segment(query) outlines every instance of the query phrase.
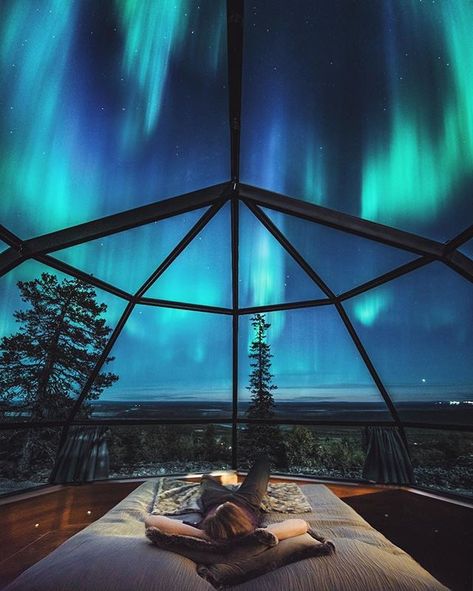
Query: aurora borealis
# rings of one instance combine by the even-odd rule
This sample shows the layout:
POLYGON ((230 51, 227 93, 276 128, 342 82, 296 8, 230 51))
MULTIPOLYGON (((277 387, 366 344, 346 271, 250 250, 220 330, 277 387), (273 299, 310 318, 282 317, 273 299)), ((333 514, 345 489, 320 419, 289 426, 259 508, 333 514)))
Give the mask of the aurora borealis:
POLYGON ((473 179, 473 39, 471 35, 473 5, 466 0, 454 2, 429 2, 418 0, 371 2, 306 2, 277 10, 271 0, 257 0, 247 4, 243 86, 242 167, 241 177, 244 182, 441 240, 450 239, 468 226, 473 217, 472 187, 473 179))
POLYGON ((2 199, 0 213, 2 223, 23 239, 224 181, 229 177, 226 52, 225 36, 226 18, 224 3, 205 0, 197 4, 191 1, 115 0, 74 2, 69 0, 10 0, 2 3, 2 19, 0 25, 0 67, 2 115, 0 129, 2 199))
MULTIPOLYGON (((256 0, 245 5, 241 147, 241 181, 445 242, 471 224, 473 217, 473 5, 466 0, 435 2, 416 0, 372 2, 301 2, 293 8, 282 2, 256 0)), ((23 239, 229 180, 230 166, 225 2, 181 0, 83 0, 6 0, 0 26, 1 108, 0 223, 23 239)), ((433 263, 342 303, 393 400, 473 400, 473 285, 441 263, 433 263)), ((110 401, 211 400, 232 403, 232 316, 136 304, 113 349, 111 368, 121 379, 101 397, 110 401)), ((268 312, 277 400, 292 400, 306 407, 325 401, 385 404, 334 306, 268 312)), ((335 293, 341 294, 415 259, 416 254, 267 209, 263 211, 335 293)), ((207 210, 202 209, 60 250, 50 255, 133 294, 207 210)), ((150 298, 225 308, 232 308, 231 207, 226 203, 143 296, 150 298)), ((242 202, 239 211, 239 308, 326 299, 323 292, 242 202)), ((44 271, 59 273, 29 260, 1 278, 0 338, 15 330, 12 313, 21 306, 15 282, 32 279, 44 271)), ((239 318, 239 396, 247 401, 248 349, 252 336, 248 314, 239 318)), ((114 328, 127 302, 97 289, 98 299, 107 303, 107 323, 114 328)), ((472 240, 459 249, 473 257, 472 240)))

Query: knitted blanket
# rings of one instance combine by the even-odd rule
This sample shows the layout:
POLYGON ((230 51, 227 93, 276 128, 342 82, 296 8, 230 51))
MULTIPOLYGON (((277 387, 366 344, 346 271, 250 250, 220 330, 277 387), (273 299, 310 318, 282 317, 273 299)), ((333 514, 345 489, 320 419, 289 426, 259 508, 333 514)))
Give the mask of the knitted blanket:
MULTIPOLYGON (((151 513, 157 515, 181 515, 191 513, 202 513, 198 502, 200 495, 200 484, 181 480, 177 480, 170 477, 163 477, 159 481, 153 507, 151 513)), ((268 485, 267 492, 262 501, 261 510, 268 513, 274 512, 287 513, 305 513, 313 511, 310 504, 299 486, 294 483, 276 483, 268 485)), ((231 485, 226 488, 236 491, 239 485, 231 485)))

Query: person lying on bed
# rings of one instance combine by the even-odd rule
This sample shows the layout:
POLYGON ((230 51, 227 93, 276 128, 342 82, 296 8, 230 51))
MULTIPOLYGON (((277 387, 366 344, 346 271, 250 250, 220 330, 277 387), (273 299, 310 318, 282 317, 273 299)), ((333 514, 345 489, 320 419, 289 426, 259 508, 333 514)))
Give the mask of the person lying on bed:
MULTIPOLYGON (((238 490, 234 492, 207 476, 202 477, 200 502, 203 512, 202 520, 194 525, 163 516, 150 515, 145 518, 145 527, 155 527, 165 532, 220 541, 226 541, 232 538, 249 534, 261 525, 262 515, 260 508, 262 499, 266 492, 270 474, 269 461, 267 457, 260 457, 255 462, 238 490)), ((308 523, 301 519, 289 519, 270 525, 266 528, 273 533, 279 540, 285 539, 306 533, 308 529, 308 523)))

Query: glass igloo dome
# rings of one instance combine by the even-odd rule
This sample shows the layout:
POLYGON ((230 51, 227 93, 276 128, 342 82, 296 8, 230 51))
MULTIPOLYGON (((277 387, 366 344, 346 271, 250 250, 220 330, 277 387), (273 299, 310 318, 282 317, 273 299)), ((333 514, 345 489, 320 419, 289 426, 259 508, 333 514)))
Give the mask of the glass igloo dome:
POLYGON ((415 486, 464 495, 473 495, 473 72, 472 7, 468 2, 432 3, 273 2, 268 0, 216 2, 212 0, 74 2, 10 0, 5 3, 0 38, 2 88, 0 239, 0 487, 3 492, 54 482, 97 478, 136 477, 246 467, 255 433, 277 451, 274 461, 279 472, 334 479, 370 480, 369 443, 393 435, 412 465, 415 486), (250 379, 261 360, 254 356, 257 344, 267 348, 265 387, 271 400, 269 411, 254 412, 259 392, 250 379))

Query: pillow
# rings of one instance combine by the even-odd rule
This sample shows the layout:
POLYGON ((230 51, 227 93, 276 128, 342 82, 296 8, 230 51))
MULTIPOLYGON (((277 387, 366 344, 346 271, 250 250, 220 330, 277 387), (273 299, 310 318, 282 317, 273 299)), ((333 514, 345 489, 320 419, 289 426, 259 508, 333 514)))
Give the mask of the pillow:
POLYGON ((167 533, 155 527, 146 528, 146 535, 153 544, 162 549, 175 552, 200 564, 211 564, 227 562, 233 562, 250 557, 254 558, 269 548, 279 544, 276 536, 266 529, 258 528, 248 535, 226 542, 217 542, 195 537, 167 533))
POLYGON ((332 542, 318 536, 310 529, 309 532, 298 536, 280 541, 277 545, 267 549, 258 555, 256 561, 254 556, 249 555, 236 560, 227 560, 221 563, 203 565, 198 565, 197 570, 198 574, 220 591, 230 586, 237 585, 288 564, 311 557, 329 555, 335 551, 335 547, 332 542))

